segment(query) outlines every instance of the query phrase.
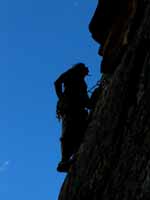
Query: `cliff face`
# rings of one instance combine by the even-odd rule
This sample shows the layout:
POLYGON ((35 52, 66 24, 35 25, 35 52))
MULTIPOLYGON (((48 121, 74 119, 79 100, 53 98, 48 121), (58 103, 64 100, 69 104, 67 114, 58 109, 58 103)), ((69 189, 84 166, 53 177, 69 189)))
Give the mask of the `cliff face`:
POLYGON ((92 19, 89 28, 93 38, 100 43, 101 47, 99 52, 103 57, 101 69, 103 76, 110 76, 109 82, 103 88, 99 95, 95 108, 92 113, 91 120, 86 131, 84 141, 79 150, 77 159, 67 175, 60 192, 59 200, 83 200, 87 199, 94 200, 148 200, 150 196, 150 1, 146 0, 116 0, 115 3, 111 0, 100 0, 98 6, 92 19))

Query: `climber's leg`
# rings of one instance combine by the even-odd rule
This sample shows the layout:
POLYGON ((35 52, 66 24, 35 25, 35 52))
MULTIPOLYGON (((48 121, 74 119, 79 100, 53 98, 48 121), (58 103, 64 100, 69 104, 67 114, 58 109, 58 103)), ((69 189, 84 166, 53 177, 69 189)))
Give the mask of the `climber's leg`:
POLYGON ((63 118, 62 123, 62 137, 60 138, 61 144, 61 160, 58 165, 57 170, 57 171, 62 172, 67 172, 69 168, 68 168, 70 164, 70 157, 71 157, 73 152, 72 137, 73 132, 72 127, 73 121, 72 117, 71 117, 67 115, 66 114, 63 118))
POLYGON ((71 155, 72 157, 72 152, 73 152, 71 147, 70 146, 69 141, 66 140, 68 139, 63 138, 59 139, 61 140, 61 157, 62 157, 60 162, 59 163, 57 167, 57 171, 62 172, 67 172, 69 169, 71 163, 70 160, 71 155))

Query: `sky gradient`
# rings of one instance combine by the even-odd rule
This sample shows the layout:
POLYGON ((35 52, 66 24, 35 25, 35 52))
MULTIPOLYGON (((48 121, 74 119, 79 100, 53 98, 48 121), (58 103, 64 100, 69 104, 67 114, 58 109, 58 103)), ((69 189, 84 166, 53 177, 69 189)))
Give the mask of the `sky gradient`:
POLYGON ((99 71, 100 58, 97 54, 98 50, 98 45, 93 40, 88 30, 88 25, 96 7, 97 1, 79 1, 67 0, 63 1, 37 0, 6 0, 0 2, 0 16, 1 20, 0 31, 0 89, 1 93, 0 104, 0 131, 1 135, 0 144, 0 199, 5 200, 57 200, 60 188, 66 174, 61 174, 56 171, 56 166, 60 159, 60 147, 59 140, 61 129, 61 125, 57 120, 55 116, 55 107, 57 100, 54 90, 54 82, 59 75, 77 62, 84 62, 89 68, 91 76, 87 78, 88 88, 92 87, 99 78, 99 71))

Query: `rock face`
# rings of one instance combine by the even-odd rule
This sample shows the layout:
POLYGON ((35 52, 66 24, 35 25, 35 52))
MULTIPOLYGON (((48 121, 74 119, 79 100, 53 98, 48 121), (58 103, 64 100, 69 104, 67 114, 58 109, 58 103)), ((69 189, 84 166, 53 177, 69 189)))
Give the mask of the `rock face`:
POLYGON ((88 199, 93 200, 149 200, 150 196, 150 1, 148 0, 100 0, 94 15, 89 26, 92 36, 101 46, 99 51, 103 58, 101 71, 107 78, 107 75, 111 76, 109 83, 105 85, 99 95, 86 132, 84 141, 81 146, 77 155, 77 160, 71 168, 65 179, 60 192, 59 200, 84 200, 88 199))

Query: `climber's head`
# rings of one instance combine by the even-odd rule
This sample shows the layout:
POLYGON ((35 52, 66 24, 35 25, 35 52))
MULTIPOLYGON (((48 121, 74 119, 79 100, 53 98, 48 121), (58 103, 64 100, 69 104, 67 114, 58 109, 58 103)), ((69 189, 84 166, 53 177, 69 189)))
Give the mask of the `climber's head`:
POLYGON ((86 65, 82 63, 78 63, 73 66, 73 67, 78 73, 84 77, 84 76, 88 75, 89 71, 88 67, 84 66, 86 65))

